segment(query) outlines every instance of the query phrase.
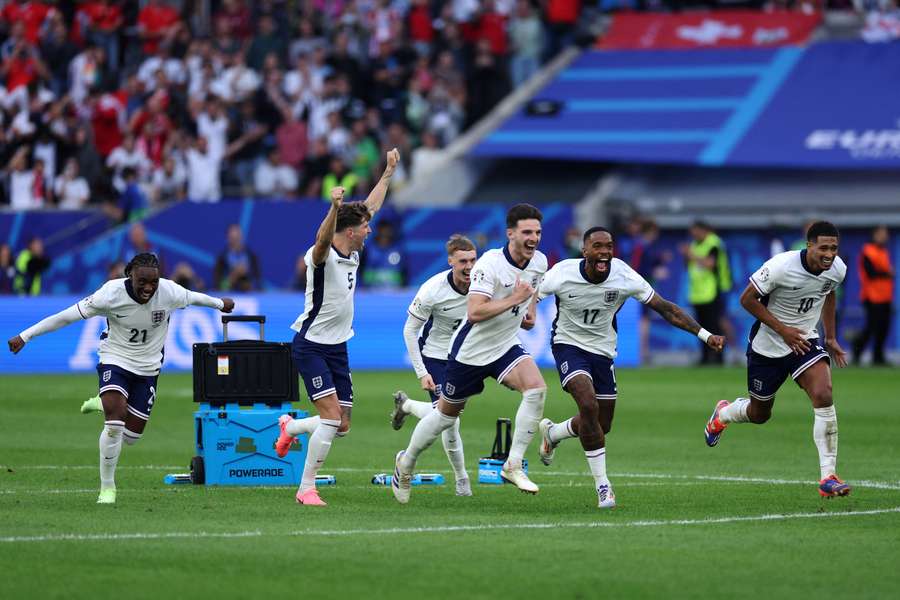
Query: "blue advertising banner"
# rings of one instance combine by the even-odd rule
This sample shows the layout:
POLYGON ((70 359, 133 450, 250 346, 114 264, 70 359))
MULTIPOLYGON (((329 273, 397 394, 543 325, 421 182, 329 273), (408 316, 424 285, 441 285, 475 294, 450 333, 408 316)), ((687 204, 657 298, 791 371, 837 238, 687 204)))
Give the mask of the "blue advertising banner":
POLYGON ((476 155, 503 157, 532 157, 633 162, 824 168, 879 169, 900 167, 900 44, 870 44, 860 41, 837 41, 800 47, 732 49, 595 51, 586 52, 537 94, 534 101, 508 120, 474 149, 476 155))
MULTIPOLYGON (((407 317, 406 310, 416 290, 397 292, 358 292, 355 303, 355 335, 348 344, 352 368, 357 370, 402 369, 410 365, 402 337, 402 329, 407 317)), ((97 344, 107 322, 101 318, 92 318, 34 339, 17 356, 5 351, 0 359, 0 373, 44 373, 93 371, 97 363, 97 344)), ((190 307, 172 314, 166 348, 164 370, 190 370, 192 366, 192 344, 221 340, 221 313, 207 308, 190 307)), ((236 314, 263 314, 267 316, 266 338, 271 341, 291 341, 294 332, 289 328, 303 309, 303 294, 267 293, 255 295, 236 296, 236 314)), ((81 297, 57 296, 26 299, 11 297, 0 297, 0 327, 7 339, 39 320, 75 303, 81 297)), ((530 331, 521 331, 520 339, 541 366, 553 367, 553 360, 550 348, 550 329, 555 313, 554 302, 546 301, 539 305, 536 326, 530 331)), ((635 301, 629 299, 618 314, 619 356, 616 362, 620 366, 637 366, 639 359, 637 328, 639 309, 635 301)), ((254 324, 234 323, 229 325, 229 339, 255 339, 259 334, 254 324)))

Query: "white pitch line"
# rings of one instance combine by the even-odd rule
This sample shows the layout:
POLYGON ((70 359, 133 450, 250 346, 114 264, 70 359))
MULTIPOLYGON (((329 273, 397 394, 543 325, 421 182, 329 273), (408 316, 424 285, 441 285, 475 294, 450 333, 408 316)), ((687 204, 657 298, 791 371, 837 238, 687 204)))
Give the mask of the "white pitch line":
MULTIPOLYGON (((776 485, 815 485, 819 481, 809 480, 720 475, 689 475, 650 473, 620 473, 610 472, 610 478, 677 480, 681 479, 702 481, 756 483, 776 485)), ((0 464, 0 469, 9 468, 16 470, 97 470, 97 465, 27 465, 15 467, 0 464)), ((889 481, 857 480, 845 480, 854 486, 888 490, 900 490, 900 482, 889 481)), ((532 471, 531 475, 554 477, 591 477, 589 472, 563 471, 532 471)), ((120 465, 116 469, 165 470, 169 471, 186 469, 183 465, 120 465)), ((326 471, 340 473, 372 473, 376 469, 349 467, 330 467, 326 471)), ((430 471, 447 476, 449 474, 438 470, 430 471)))
POLYGON ((261 537, 284 537, 316 536, 329 537, 367 535, 436 533, 447 533, 492 530, 517 530, 572 529, 652 527, 706 525, 768 521, 780 521, 802 519, 838 518, 856 516, 868 516, 900 512, 900 506, 889 508, 860 511, 771 514, 752 516, 737 516, 701 519, 643 520, 620 522, 595 521, 583 522, 484 524, 398 528, 330 530, 307 529, 281 533, 262 532, 258 530, 233 532, 186 532, 99 534, 65 534, 34 536, 12 536, 0 537, 0 543, 28 543, 33 542, 180 539, 195 539, 214 538, 223 539, 261 537))

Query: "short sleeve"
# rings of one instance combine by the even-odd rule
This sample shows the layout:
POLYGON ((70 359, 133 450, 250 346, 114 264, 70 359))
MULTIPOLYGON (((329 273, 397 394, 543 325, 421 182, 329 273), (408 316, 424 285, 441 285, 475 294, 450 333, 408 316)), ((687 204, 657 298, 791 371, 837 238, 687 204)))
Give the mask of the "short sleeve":
POLYGON ((410 315, 422 321, 427 321, 431 316, 433 308, 433 298, 426 284, 419 289, 415 297, 409 306, 408 311, 410 315))
POLYGON ((182 309, 186 307, 190 304, 190 295, 188 290, 176 282, 168 280, 160 280, 160 287, 165 286, 165 290, 167 302, 172 309, 182 309))
POLYGON ((655 292, 650 284, 638 273, 626 265, 627 271, 627 275, 626 279, 628 287, 627 294, 644 304, 649 303, 655 294, 655 292))
POLYGON ((561 279, 559 274, 561 270, 558 264, 546 272, 538 288, 538 300, 542 300, 547 297, 558 293, 561 279))
POLYGON ((765 296, 771 293, 777 286, 777 281, 781 274, 781 264, 776 257, 767 261, 755 272, 749 278, 750 283, 761 296, 765 296))
POLYGON ((471 274, 471 280, 469 292, 482 295, 489 297, 493 297, 496 283, 496 276, 492 267, 489 261, 483 258, 477 262, 471 274))
POLYGON ((109 285, 104 285, 93 294, 79 301, 76 306, 82 317, 86 319, 96 316, 106 315, 111 307, 111 289, 109 285))

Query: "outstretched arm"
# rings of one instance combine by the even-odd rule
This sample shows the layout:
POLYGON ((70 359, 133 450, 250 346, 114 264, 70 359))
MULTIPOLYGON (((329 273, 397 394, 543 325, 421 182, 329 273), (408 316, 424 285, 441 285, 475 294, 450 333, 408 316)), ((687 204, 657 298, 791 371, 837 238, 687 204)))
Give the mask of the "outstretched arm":
POLYGON ((29 341, 34 337, 55 331, 65 326, 84 318, 77 304, 48 317, 23 331, 18 335, 8 340, 9 350, 15 354, 19 352, 24 346, 29 341))
POLYGON ((696 335, 710 347, 718 351, 723 350, 725 343, 725 339, 723 336, 713 335, 702 329, 700 325, 678 305, 667 300, 657 293, 655 293, 647 305, 663 317, 666 321, 672 325, 690 333, 696 335))
POLYGON ((366 207, 373 216, 382 206, 389 186, 390 180, 400 159, 400 155, 398 150, 394 148, 387 153, 387 166, 382 176, 377 183, 364 202, 366 207))
POLYGON ((344 187, 336 187, 331 189, 331 205, 328 213, 320 226, 316 236, 316 240, 312 255, 314 267, 324 264, 331 246, 335 232, 337 216, 338 210, 342 204, 344 193, 344 187))
POLYGON ((191 291, 187 291, 187 304, 190 305, 202 306, 217 309, 225 313, 231 313, 234 307, 234 301, 230 298, 216 298, 202 293, 191 291))

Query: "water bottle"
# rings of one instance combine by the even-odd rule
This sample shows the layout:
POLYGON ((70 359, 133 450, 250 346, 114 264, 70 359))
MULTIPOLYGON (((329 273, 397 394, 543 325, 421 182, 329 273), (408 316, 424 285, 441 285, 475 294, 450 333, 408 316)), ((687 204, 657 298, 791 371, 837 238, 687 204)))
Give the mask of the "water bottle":
MULTIPOLYGON (((411 485, 443 485, 445 481, 443 475, 438 473, 421 473, 414 475, 411 481, 411 485)), ((373 476, 371 483, 377 485, 391 485, 393 478, 391 474, 384 473, 380 473, 373 476)))
POLYGON ((316 475, 315 482, 316 486, 331 485, 336 485, 336 477, 333 475, 316 475))

